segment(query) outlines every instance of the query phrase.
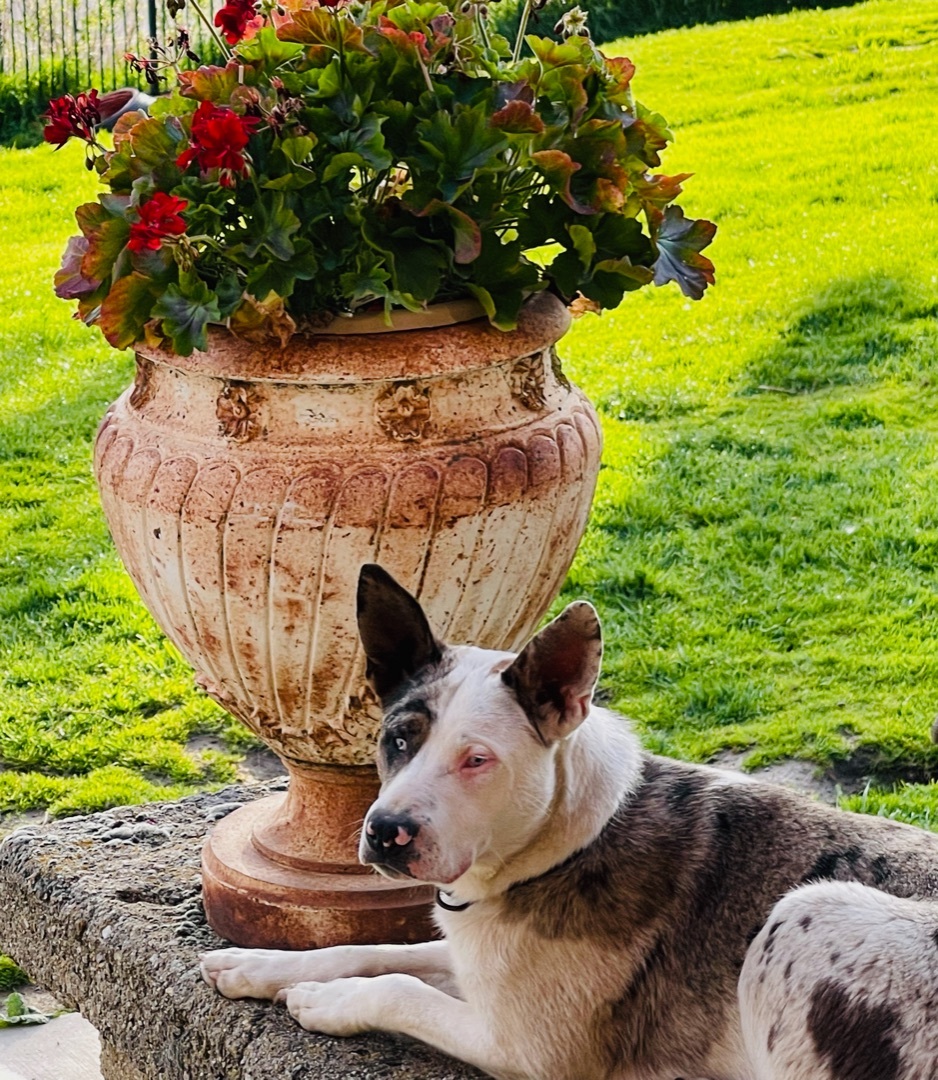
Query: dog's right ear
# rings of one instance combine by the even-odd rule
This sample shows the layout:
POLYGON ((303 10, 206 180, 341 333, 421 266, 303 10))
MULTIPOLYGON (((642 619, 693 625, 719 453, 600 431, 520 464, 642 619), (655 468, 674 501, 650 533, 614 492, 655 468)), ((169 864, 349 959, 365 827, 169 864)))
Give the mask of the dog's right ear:
POLYGON ((442 658, 443 647, 435 638, 425 614, 417 600, 380 566, 367 563, 361 568, 357 596, 357 616, 359 633, 367 659, 366 677, 381 700, 385 701, 395 688, 426 665, 438 662, 442 658))

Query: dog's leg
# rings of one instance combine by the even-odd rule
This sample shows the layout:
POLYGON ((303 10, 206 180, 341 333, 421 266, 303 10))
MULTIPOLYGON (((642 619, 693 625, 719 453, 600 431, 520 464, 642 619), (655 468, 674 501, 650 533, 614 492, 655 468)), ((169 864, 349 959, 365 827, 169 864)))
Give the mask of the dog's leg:
POLYGON ((226 997, 272 999, 282 990, 303 982, 315 981, 323 983, 353 976, 374 976, 397 972, 409 974, 449 994, 459 996, 449 959, 449 947, 446 941, 434 941, 413 945, 340 946, 308 951, 295 951, 231 948, 205 953, 200 958, 201 972, 204 980, 226 997))
POLYGON ((938 903, 901 899, 855 883, 829 882, 808 886, 790 893, 778 903, 747 953, 739 984, 742 1028, 755 1080, 899 1080, 935 1080, 938 1057, 938 1033, 934 1019, 938 1012, 938 903))
POLYGON ((301 983, 278 995, 301 1026, 308 1030, 338 1036, 347 1036, 370 1030, 378 1030, 410 1036, 458 1059, 505 1080, 526 1075, 523 1070, 511 1066, 504 1052, 499 1050, 486 1023, 466 1002, 454 998, 410 975, 386 974, 371 978, 347 978, 327 983, 301 983))

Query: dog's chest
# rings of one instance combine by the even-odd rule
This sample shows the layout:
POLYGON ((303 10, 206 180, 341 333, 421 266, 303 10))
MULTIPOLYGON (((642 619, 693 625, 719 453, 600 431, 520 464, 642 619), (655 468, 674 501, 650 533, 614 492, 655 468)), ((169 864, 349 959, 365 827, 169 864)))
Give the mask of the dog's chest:
POLYGON ((450 945, 455 972, 463 997, 483 1016, 498 1039, 522 1048, 529 1072, 546 1080, 574 1075, 607 1076, 601 1025, 605 1004, 617 997, 629 980, 636 963, 628 949, 612 949, 593 940, 550 940, 531 930, 526 920, 505 919, 497 904, 477 904, 462 912, 447 913, 441 921, 450 945))

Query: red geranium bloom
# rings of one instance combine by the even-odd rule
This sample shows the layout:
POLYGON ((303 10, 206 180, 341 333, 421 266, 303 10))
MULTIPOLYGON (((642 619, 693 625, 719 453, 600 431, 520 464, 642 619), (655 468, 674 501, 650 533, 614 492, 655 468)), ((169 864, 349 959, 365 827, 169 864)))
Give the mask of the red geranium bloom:
POLYGON ((157 250, 165 237, 182 235, 186 229, 186 222, 178 215, 189 206, 187 200, 168 195, 162 192, 156 192, 152 197, 138 207, 139 221, 131 224, 128 248, 132 251, 157 250))
POLYGON ((216 106, 210 102, 203 100, 193 116, 190 131, 190 147, 177 157, 177 165, 185 169, 192 161, 196 161, 203 173, 216 167, 221 170, 220 183, 224 186, 231 186, 234 174, 245 175, 247 168, 244 150, 253 131, 260 122, 260 118, 241 116, 228 108, 216 106))
POLYGON ((257 14, 253 0, 230 0, 215 14, 214 24, 221 29, 229 45, 236 45, 244 37, 248 24, 257 14))
POLYGON ((93 89, 75 96, 67 94, 50 101, 48 109, 44 115, 47 121, 44 130, 44 139, 59 148, 74 135, 93 145, 95 141, 95 129, 101 122, 97 90, 93 89))

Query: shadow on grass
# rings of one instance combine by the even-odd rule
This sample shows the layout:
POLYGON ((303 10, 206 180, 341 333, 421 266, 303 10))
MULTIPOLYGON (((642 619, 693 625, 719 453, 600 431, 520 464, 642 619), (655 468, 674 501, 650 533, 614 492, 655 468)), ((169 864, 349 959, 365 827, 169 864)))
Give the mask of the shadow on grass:
POLYGON ((933 322, 938 314, 938 304, 923 302, 900 282, 883 275, 874 274, 833 283, 810 308, 793 321, 770 354, 752 364, 744 394, 774 388, 800 393, 831 386, 868 384, 882 377, 907 377, 928 371, 934 358, 938 335, 933 322))
POLYGON ((606 692, 617 707, 638 719, 648 746, 662 752, 704 760, 730 747, 766 762, 795 757, 813 761, 839 779, 926 780, 938 775, 938 750, 927 735, 937 705, 938 665, 930 628, 938 611, 930 570, 938 541, 938 493, 931 479, 938 440, 935 425, 922 420, 938 411, 938 385, 930 386, 938 355, 937 305, 922 304, 895 280, 875 276, 835 284, 795 318, 774 352, 751 366, 743 394, 713 400, 695 414, 641 419, 655 428, 646 445, 657 448, 631 470, 609 470, 562 600, 585 597, 597 603, 606 625, 606 692), (760 384, 786 388, 785 394, 753 393, 760 384))

